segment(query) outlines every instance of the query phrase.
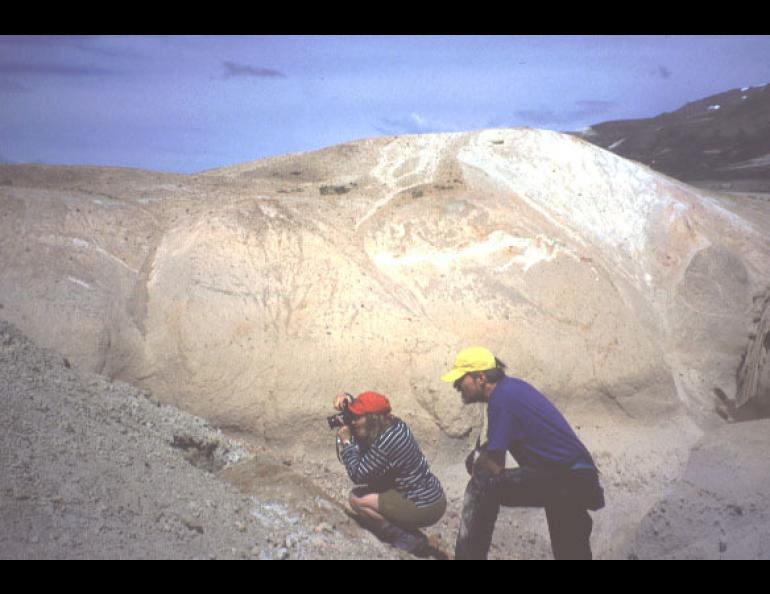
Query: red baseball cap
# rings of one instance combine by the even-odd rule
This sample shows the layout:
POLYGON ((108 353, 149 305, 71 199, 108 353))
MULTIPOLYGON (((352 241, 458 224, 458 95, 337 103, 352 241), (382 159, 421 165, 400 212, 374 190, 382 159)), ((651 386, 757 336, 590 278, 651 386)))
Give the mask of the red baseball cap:
POLYGON ((378 393, 369 391, 360 394, 356 397, 353 403, 349 406, 349 411, 358 416, 373 413, 388 413, 392 410, 387 397, 378 393))

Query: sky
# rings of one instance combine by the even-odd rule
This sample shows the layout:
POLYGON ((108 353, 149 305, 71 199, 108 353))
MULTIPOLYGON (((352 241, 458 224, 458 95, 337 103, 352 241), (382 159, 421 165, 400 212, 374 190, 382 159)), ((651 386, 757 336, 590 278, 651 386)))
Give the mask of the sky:
POLYGON ((111 166, 188 173, 243 163, 281 154, 309 151, 363 138, 526 126, 561 131, 576 131, 603 121, 652 117, 728 89, 770 84, 770 36, 109 36, 4 36, 0 36, 0 162, 111 166))

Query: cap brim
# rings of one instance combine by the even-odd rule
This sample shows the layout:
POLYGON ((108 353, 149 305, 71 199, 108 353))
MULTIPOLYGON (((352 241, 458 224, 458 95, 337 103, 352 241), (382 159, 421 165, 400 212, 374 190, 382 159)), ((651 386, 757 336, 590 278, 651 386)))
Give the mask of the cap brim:
POLYGON ((441 376, 441 380, 448 383, 453 383, 459 379, 467 373, 460 369, 454 369, 449 372, 441 376))

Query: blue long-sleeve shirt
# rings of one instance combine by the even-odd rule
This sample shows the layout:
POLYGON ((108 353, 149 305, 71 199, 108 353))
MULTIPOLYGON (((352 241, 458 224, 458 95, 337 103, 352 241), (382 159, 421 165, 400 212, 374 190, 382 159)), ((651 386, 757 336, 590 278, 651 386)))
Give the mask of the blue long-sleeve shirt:
POLYGON ((551 402, 530 384, 517 378, 505 377, 497 384, 488 401, 488 450, 508 450, 520 466, 572 468, 595 468, 592 457, 566 420, 551 402))

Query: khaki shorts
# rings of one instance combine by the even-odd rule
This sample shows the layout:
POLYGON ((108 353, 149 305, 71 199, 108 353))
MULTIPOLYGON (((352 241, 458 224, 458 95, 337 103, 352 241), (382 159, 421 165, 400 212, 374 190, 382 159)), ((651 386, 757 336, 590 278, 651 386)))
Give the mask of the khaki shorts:
POLYGON ((447 504, 445 497, 435 503, 425 507, 418 507, 393 488, 384 492, 379 493, 379 512, 387 519, 400 525, 416 527, 417 528, 430 526, 438 522, 445 512, 447 504))

